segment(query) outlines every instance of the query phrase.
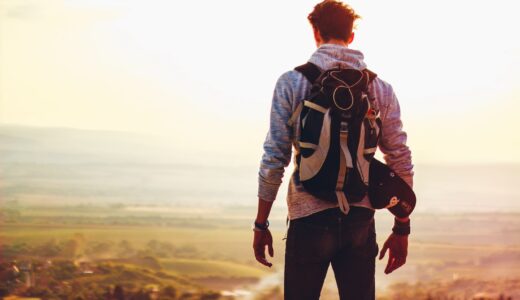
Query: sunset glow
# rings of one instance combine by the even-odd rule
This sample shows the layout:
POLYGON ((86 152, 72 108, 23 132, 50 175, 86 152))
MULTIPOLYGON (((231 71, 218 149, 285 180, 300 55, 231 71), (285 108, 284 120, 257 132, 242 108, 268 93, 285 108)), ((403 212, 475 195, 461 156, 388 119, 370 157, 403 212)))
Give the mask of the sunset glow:
MULTIPOLYGON (((274 84, 280 74, 306 61, 315 48, 306 18, 316 1, 183 1, 1 0, 0 8, 0 122, 15 124, 132 131, 163 135, 166 142, 181 142, 187 149, 200 149, 206 142, 219 143, 226 149, 235 148, 240 159, 254 164, 258 161, 267 126, 268 113, 274 84), (208 127, 219 134, 207 134, 208 127)), ((517 100, 520 93, 518 86, 520 43, 515 34, 518 23, 515 1, 402 1, 349 1, 363 18, 359 21, 352 47, 363 51, 369 67, 393 85, 401 104, 405 126, 416 162, 520 162, 512 153, 520 153, 520 135, 513 133, 520 125, 514 114, 520 107, 517 100), (498 148, 505 150, 504 155, 496 156, 498 148)))

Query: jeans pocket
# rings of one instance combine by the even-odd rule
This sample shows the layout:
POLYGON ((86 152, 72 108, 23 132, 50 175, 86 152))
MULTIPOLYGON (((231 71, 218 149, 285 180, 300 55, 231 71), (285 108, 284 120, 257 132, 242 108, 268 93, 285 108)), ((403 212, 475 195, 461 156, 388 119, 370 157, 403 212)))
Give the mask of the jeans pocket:
POLYGON ((331 259, 337 246, 337 241, 334 229, 327 226, 323 226, 302 222, 291 221, 287 234, 286 247, 286 262, 293 262, 301 264, 306 263, 316 263, 328 261, 331 259))
POLYGON ((376 238, 375 224, 373 220, 371 222, 361 226, 351 227, 352 248, 355 253, 360 256, 370 258, 375 258, 379 251, 379 249, 376 238))

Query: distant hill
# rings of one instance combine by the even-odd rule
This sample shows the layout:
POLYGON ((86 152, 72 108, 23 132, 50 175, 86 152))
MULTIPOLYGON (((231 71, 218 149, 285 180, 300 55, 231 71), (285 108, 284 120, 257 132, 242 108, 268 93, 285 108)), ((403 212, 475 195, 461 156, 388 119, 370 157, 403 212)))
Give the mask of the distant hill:
MULTIPOLYGON (((255 206, 256 202, 258 160, 245 163, 237 160, 231 152, 226 155, 219 154, 218 144, 196 151, 190 151, 172 141, 168 141, 163 137, 126 132, 0 125, 0 200, 16 200, 27 203, 50 204, 120 203, 145 205, 150 204, 176 204, 190 206, 255 206)), ((520 179, 520 165, 432 165, 416 164, 414 186, 418 196, 417 211, 446 213, 475 211, 486 212, 499 211, 503 212, 520 211, 520 189, 516 188, 520 179)), ((281 187, 277 204, 283 204, 286 193, 285 187, 281 187)), ((285 184, 292 170, 286 169, 285 184)))
POLYGON ((249 186, 245 193, 255 194, 256 176, 256 162, 248 167, 237 166, 231 167, 223 167, 216 157, 201 153, 208 150, 202 149, 200 153, 186 151, 182 146, 171 143, 158 136, 115 131, 85 130, 65 128, 52 128, 9 125, 0 125, 0 175, 2 179, 0 183, 0 201, 16 200, 21 203, 42 204, 88 204, 119 203, 132 204, 159 203, 197 205, 204 203, 228 203, 244 197, 244 189, 235 188, 249 186))
POLYGON ((54 163, 114 162, 143 161, 160 161, 180 159, 180 155, 175 156, 176 149, 170 145, 168 146, 157 136, 119 131, 89 130, 55 127, 36 127, 13 125, 0 125, 0 162, 7 163, 19 162, 54 163))

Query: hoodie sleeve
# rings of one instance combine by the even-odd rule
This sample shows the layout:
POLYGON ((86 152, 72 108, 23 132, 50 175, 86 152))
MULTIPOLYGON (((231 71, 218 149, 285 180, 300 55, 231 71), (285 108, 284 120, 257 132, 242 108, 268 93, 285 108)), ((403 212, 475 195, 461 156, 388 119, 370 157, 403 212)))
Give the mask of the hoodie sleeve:
POLYGON ((391 168, 411 187, 413 187, 413 166, 411 156, 411 152, 409 148, 406 144, 407 140, 407 135, 403 128, 401 117, 400 106, 397 98, 391 87, 389 87, 388 102, 386 106, 386 110, 383 115, 382 122, 382 135, 379 141, 379 149, 383 152, 386 163, 391 168))
POLYGON ((274 201, 280 187, 285 168, 290 162, 292 151, 292 128, 286 124, 292 114, 293 90, 291 86, 290 71, 281 76, 277 81, 273 95, 270 114, 270 124, 268 132, 263 145, 264 153, 261 160, 258 179, 259 183, 258 192, 258 197, 267 201, 274 201))

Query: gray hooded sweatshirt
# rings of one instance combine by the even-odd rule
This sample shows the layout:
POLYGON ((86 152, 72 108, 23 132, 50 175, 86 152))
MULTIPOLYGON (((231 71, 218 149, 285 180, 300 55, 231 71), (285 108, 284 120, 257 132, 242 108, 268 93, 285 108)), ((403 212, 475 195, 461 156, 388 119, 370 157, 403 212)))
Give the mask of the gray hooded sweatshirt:
MULTIPOLYGON (((272 101, 270 117, 270 127, 264 143, 264 153, 260 162, 258 197, 267 201, 274 201, 281 185, 285 167, 289 166, 293 147, 295 157, 300 151, 297 139, 300 131, 298 119, 293 127, 288 126, 287 122, 299 104, 310 94, 311 84, 300 72, 292 70, 281 75, 276 84, 272 101)), ((378 77, 369 85, 370 94, 375 96, 377 105, 379 109, 382 123, 382 130, 378 148, 383 152, 386 163, 411 186, 413 185, 413 165, 411 161, 411 152, 406 144, 407 136, 402 127, 399 104, 391 86, 378 77)), ((322 44, 312 55, 309 61, 317 66, 323 71, 337 66, 353 68, 361 70, 365 69, 366 65, 363 60, 363 54, 359 51, 335 44, 322 44)), ((307 216, 325 209, 339 206, 334 202, 321 200, 306 192, 293 171, 289 184, 287 198, 288 216, 291 220, 307 216)), ((360 206, 373 209, 367 197, 360 202, 349 204, 353 206, 360 206)))

